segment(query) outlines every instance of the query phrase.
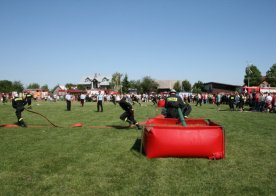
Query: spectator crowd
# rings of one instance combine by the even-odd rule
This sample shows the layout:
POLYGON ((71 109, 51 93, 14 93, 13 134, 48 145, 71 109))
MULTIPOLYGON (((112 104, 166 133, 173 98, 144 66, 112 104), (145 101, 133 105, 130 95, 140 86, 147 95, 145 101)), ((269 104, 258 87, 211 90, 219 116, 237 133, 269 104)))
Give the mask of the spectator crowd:
MULTIPOLYGON (((219 93, 215 94, 209 93, 196 93, 198 94, 190 93, 178 93, 185 103, 192 103, 196 106, 201 106, 204 104, 216 104, 219 110, 221 105, 229 105, 230 111, 244 111, 247 105, 246 109, 250 111, 265 112, 276 112, 276 94, 264 93, 255 92, 249 93, 242 93, 235 92, 231 93, 219 93)), ((162 93, 158 94, 153 93, 149 94, 126 94, 127 98, 134 104, 144 102, 144 103, 151 102, 155 105, 160 99, 164 99, 169 95, 166 93, 162 93)), ((76 101, 95 102, 97 101, 97 94, 81 93, 83 94, 72 94, 72 101, 76 101)), ((114 104, 118 103, 121 99, 123 95, 117 94, 111 94, 103 92, 103 101, 107 102, 111 102, 114 104)), ((40 99, 46 101, 61 101, 65 100, 65 96, 52 95, 48 95, 40 99)), ((12 93, 0 93, 0 99, 3 104, 11 102, 12 98, 14 97, 12 93)))

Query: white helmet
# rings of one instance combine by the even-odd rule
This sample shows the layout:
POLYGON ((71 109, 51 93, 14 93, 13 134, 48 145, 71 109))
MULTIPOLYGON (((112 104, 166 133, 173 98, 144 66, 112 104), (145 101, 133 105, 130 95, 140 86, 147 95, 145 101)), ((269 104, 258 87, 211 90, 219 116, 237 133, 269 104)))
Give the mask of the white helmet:
POLYGON ((176 93, 176 90, 175 89, 171 89, 170 92, 171 93, 176 93))

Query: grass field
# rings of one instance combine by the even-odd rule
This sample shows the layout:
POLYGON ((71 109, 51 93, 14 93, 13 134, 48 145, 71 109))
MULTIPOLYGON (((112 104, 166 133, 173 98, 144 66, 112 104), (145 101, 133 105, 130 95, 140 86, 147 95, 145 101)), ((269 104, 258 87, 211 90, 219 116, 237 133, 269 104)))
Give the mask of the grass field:
MULTIPOLYGON (((85 103, 83 109, 76 101, 72 106, 72 112, 65 111, 66 107, 65 102, 33 102, 33 110, 43 114, 56 124, 65 128, 54 128, 49 125, 46 120, 37 115, 24 111, 23 116, 30 128, 0 128, 0 195, 276 195, 276 114, 251 112, 229 112, 227 106, 222 106, 222 111, 217 111, 215 105, 204 105, 200 107, 192 106, 193 110, 189 118, 201 118, 210 119, 224 127, 226 134, 226 157, 222 160, 210 160, 202 158, 168 158, 148 159, 139 153, 140 138, 141 132, 135 128, 127 129, 119 129, 114 127, 126 124, 120 121, 119 116, 123 112, 121 108, 110 103, 104 103, 104 113, 95 112, 97 103, 85 103), (72 128, 71 125, 79 122, 84 124, 82 128, 72 128), (94 128, 98 126, 106 126, 106 124, 115 128, 94 128)), ((144 121, 159 114, 151 104, 144 104, 143 106, 134 105, 137 121, 144 121)), ((0 124, 8 124, 17 122, 14 111, 10 104, 0 104, 0 124)))

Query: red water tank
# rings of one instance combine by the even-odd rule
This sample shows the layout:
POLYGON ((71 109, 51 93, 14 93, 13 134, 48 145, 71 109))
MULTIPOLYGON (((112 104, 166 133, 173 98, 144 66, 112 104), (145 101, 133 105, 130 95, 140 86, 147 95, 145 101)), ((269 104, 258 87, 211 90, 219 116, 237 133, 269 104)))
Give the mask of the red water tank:
POLYGON ((187 126, 181 126, 178 119, 164 119, 160 118, 156 118, 146 121, 143 136, 143 145, 145 153, 148 158, 169 157, 203 157, 211 159, 221 159, 225 157, 225 152, 224 131, 222 127, 210 121, 207 121, 203 119, 186 119, 187 126))

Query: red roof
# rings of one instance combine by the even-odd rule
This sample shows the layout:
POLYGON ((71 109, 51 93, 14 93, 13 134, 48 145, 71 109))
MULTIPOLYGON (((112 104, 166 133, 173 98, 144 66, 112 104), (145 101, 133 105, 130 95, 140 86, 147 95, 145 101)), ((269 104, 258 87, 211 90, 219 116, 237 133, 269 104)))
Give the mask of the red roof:
POLYGON ((72 93, 84 93, 86 91, 82 90, 74 89, 71 89, 67 90, 67 92, 72 93))

